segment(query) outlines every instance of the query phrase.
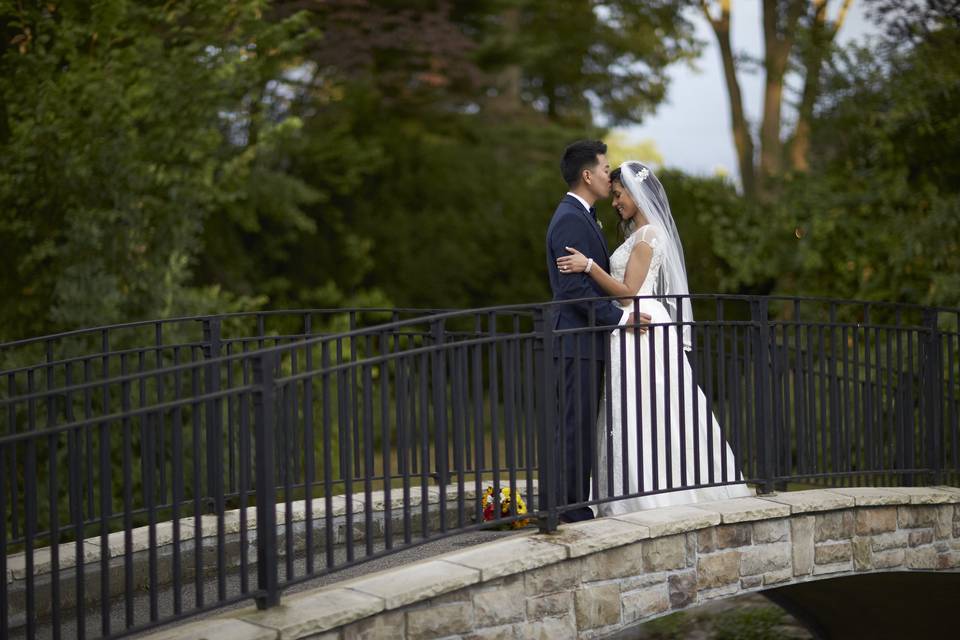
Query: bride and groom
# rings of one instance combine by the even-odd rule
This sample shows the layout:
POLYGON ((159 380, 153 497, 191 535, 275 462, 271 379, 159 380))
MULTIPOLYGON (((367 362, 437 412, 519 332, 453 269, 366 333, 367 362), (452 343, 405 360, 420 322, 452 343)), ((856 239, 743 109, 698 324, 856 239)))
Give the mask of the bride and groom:
POLYGON ((547 231, 547 266, 555 302, 614 296, 620 300, 593 300, 554 305, 554 329, 561 332, 556 354, 560 411, 561 505, 573 505, 562 510, 561 522, 594 518, 593 510, 582 503, 599 499, 598 514, 610 515, 650 508, 752 495, 743 480, 714 416, 706 414, 707 400, 696 384, 685 351, 691 348, 692 313, 682 247, 663 187, 648 165, 628 160, 611 173, 604 142, 583 140, 566 147, 560 169, 570 190, 557 206, 547 231), (593 204, 611 195, 625 241, 610 256, 593 204), (636 300, 633 296, 663 296, 636 300))

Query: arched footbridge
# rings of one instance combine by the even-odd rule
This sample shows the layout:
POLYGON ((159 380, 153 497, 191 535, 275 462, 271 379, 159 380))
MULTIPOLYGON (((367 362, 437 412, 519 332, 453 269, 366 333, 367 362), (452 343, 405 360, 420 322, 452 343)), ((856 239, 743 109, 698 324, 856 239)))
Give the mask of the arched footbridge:
MULTIPOLYGON (((570 443, 557 435, 560 418, 573 401, 562 362, 583 356, 605 368, 604 354, 568 353, 591 341, 564 339, 566 334, 594 332, 603 352, 612 327, 559 328, 556 303, 460 311, 375 309, 282 311, 158 320, 75 331, 0 345, 0 597, 0 636, 14 638, 99 638, 151 633, 170 638, 615 637, 647 619, 741 592, 764 591, 823 637, 846 633, 834 603, 894 588, 869 620, 881 634, 901 627, 895 603, 921 591, 911 610, 936 606, 941 593, 956 593, 960 547, 960 310, 851 301, 738 296, 694 296, 693 351, 671 354, 673 325, 650 326, 646 345, 661 343, 667 368, 689 359, 692 381, 732 450, 733 463, 656 483, 643 495, 747 481, 756 496, 639 512, 560 526, 560 516, 574 508, 640 496, 627 477, 591 473, 591 489, 571 499, 558 491, 569 472, 561 462, 570 443), (529 520, 527 527, 496 541, 380 572, 333 582, 345 573, 423 545, 494 527, 518 526, 529 520)), ((666 439, 666 461, 685 456, 666 439)), ((651 429, 666 429, 669 417, 653 415, 651 429)), ((601 434, 595 448, 624 447, 601 434)), ((594 387, 590 396, 599 403, 611 390, 594 387)), ((625 357, 623 337, 620 363, 657 361, 625 357)))
POLYGON ((220 640, 292 638, 340 639, 345 638, 580 638, 615 637, 652 618, 745 593, 762 592, 790 610, 820 638, 948 637, 957 630, 951 610, 960 591, 960 488, 859 488, 802 491, 687 506, 668 507, 562 526, 555 533, 520 535, 292 596, 279 607, 262 611, 252 607, 149 636, 150 640, 193 638, 220 640), (826 594, 837 602, 821 602, 816 596, 826 594))

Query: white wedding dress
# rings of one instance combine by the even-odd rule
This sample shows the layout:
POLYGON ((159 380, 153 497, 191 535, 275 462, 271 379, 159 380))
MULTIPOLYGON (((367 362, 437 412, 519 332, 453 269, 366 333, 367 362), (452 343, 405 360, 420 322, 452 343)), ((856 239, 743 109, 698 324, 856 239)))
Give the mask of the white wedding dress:
MULTIPOLYGON (((707 416, 705 394, 696 384, 685 352, 678 357, 682 345, 677 326, 653 327, 643 335, 617 329, 610 336, 610 367, 601 400, 597 442, 599 498, 653 491, 670 491, 599 504, 598 511, 602 517, 645 509, 755 495, 743 482, 731 449, 724 439, 715 416, 707 416), (683 487, 734 481, 726 485, 688 489, 683 487), (686 477, 682 475, 681 446, 685 449, 686 477), (638 465, 637 434, 641 434, 640 450, 642 469, 638 465), (639 425, 637 406, 637 384, 638 372, 640 380, 639 425), (654 454, 657 460, 657 483, 654 482, 654 454), (696 420, 693 399, 696 393, 698 397, 696 420), (699 483, 696 474, 697 456, 699 460, 699 483), (680 410, 682 382, 684 408, 680 410), (607 437, 611 440, 612 451, 608 453, 607 437), (669 425, 665 421, 669 402, 669 425), (651 368, 651 338, 654 362, 651 368), (606 399, 607 390, 611 391, 610 403, 606 399), (668 485, 668 441, 670 481, 668 485), (626 435, 626 450, 622 439, 626 435)), ((623 283, 628 260, 636 242, 646 242, 653 250, 650 268, 636 296, 653 295, 664 258, 654 227, 644 226, 637 230, 610 255, 611 276, 623 283)), ((674 322, 665 306, 655 299, 639 300, 639 310, 650 315, 654 324, 674 322)))

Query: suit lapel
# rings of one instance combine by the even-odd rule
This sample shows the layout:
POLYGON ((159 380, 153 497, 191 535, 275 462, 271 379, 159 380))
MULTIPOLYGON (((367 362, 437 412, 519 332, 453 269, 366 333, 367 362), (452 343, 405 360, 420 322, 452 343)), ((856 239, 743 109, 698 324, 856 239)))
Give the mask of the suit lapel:
POLYGON ((586 218, 601 244, 605 254, 604 258, 608 259, 607 253, 608 253, 606 241, 598 224, 589 213, 583 207, 582 203, 575 198, 569 195, 565 195, 564 199, 577 209, 578 212, 586 218))

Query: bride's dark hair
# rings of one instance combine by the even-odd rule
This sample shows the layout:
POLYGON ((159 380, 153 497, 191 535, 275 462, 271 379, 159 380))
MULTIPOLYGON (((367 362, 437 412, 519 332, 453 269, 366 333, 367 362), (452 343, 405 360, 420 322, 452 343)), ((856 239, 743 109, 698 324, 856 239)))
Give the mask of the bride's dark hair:
MULTIPOLYGON (((634 230, 634 224, 632 220, 624 220, 618 216, 618 230, 622 238, 625 239, 631 235, 634 230)), ((622 179, 622 171, 621 167, 617 167, 610 174, 611 183, 616 182, 620 183, 622 188, 626 189, 622 179)))

